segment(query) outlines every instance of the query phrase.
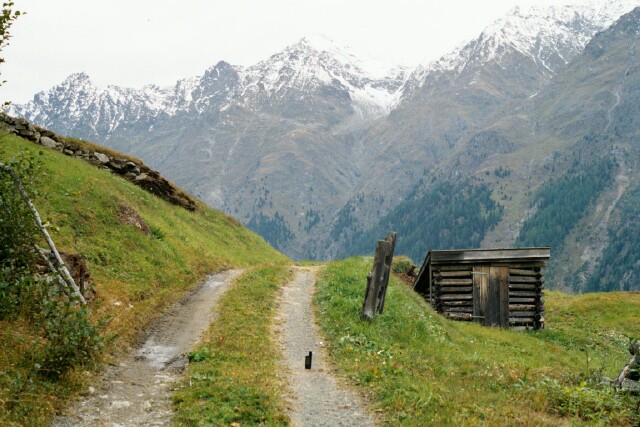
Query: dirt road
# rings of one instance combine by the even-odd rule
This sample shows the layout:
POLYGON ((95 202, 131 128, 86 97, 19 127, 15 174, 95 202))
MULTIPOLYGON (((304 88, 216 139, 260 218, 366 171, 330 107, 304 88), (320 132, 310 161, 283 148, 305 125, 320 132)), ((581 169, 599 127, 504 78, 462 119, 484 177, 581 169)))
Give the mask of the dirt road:
POLYGON ((145 341, 121 362, 119 366, 109 367, 104 374, 95 389, 90 389, 90 396, 70 409, 69 414, 54 419, 53 427, 82 426, 162 426, 170 424, 172 416, 170 394, 172 385, 179 377, 186 362, 186 355, 197 342, 201 335, 213 320, 213 309, 219 298, 241 272, 240 270, 230 270, 210 276, 200 287, 171 308, 162 318, 151 326, 147 332, 145 341))
POLYGON ((314 319, 312 307, 312 298, 315 286, 315 275, 318 269, 298 267, 295 271, 294 279, 283 287, 278 314, 276 332, 283 350, 290 390, 290 395, 288 400, 289 414, 294 426, 370 426, 374 424, 362 401, 340 383, 327 364, 325 352, 314 319), (309 370, 305 369, 305 357, 309 351, 313 351, 312 366, 309 370))

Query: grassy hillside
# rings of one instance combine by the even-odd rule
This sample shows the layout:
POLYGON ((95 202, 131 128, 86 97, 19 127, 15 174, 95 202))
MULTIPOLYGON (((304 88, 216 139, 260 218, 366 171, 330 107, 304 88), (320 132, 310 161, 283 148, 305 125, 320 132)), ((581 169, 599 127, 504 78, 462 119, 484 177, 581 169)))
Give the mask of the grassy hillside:
MULTIPOLYGON (((0 136, 0 161, 6 161, 22 152, 33 153, 42 163, 45 174, 42 181, 40 194, 35 197, 34 201, 60 251, 84 254, 94 281, 96 294, 92 307, 94 318, 107 316, 109 320, 105 334, 112 338, 107 348, 112 353, 119 351, 135 340, 141 330, 168 305, 177 300, 208 274, 229 267, 287 263, 287 259, 266 244, 264 240, 225 215, 201 204, 195 213, 172 205, 106 171, 2 132, 0 136), (149 225, 149 234, 126 222, 137 215, 149 225)), ((12 420, 18 423, 28 420, 31 425, 44 424, 63 399, 78 390, 79 386, 91 374, 77 370, 55 382, 47 382, 36 375, 29 361, 30 340, 38 340, 38 331, 30 328, 28 323, 19 317, 12 321, 0 319, 0 424, 12 420)))
POLYGON ((547 329, 535 332, 518 332, 447 320, 435 313, 407 284, 392 279, 387 295, 384 314, 371 323, 358 320, 367 276, 371 266, 371 258, 354 258, 329 265, 318 284, 316 303, 322 330, 327 335, 331 357, 341 372, 350 378, 369 397, 387 425, 589 425, 636 425, 640 420, 637 397, 615 396, 610 387, 597 386, 600 375, 614 377, 628 359, 628 336, 637 336, 640 326, 640 293, 616 293, 573 296, 551 291, 546 295, 547 329))

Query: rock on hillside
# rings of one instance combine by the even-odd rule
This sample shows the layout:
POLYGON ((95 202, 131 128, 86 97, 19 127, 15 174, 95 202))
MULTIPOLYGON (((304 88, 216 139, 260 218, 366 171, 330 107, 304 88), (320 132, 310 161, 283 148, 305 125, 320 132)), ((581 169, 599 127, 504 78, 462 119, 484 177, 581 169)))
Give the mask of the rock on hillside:
POLYGON ((130 158, 107 149, 80 141, 69 139, 41 127, 29 124, 25 119, 16 118, 0 113, 0 127, 7 132, 13 133, 42 146, 56 150, 66 155, 80 159, 94 165, 111 171, 121 176, 134 184, 171 203, 185 208, 192 211, 196 209, 196 202, 191 196, 168 181, 157 172, 151 169, 142 162, 136 159, 130 158))

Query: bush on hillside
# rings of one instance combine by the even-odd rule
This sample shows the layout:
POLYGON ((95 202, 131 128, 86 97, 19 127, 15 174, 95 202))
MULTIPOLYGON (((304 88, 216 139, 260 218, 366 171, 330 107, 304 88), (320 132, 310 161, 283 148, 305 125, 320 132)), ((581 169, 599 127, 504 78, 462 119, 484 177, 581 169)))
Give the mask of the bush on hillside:
POLYGON ((410 258, 406 256, 398 256, 394 258, 392 264, 392 270, 394 273, 409 276, 413 276, 415 273, 416 266, 410 258))
MULTIPOLYGON (((38 230, 28 206, 22 198, 16 188, 13 179, 7 174, 0 171, 0 266, 24 267, 31 264, 34 260, 33 243, 37 235, 38 230)), ((41 165, 33 158, 23 153, 5 165, 14 170, 28 193, 33 195, 37 194, 36 190, 38 178, 41 174, 41 165)))
MULTIPOLYGON (((87 308, 80 305, 76 299, 60 289, 57 285, 59 278, 56 273, 43 274, 36 263, 37 255, 34 246, 38 239, 39 233, 30 209, 17 190, 12 177, 5 173, 0 173, 0 320, 14 320, 21 318, 28 323, 38 336, 34 341, 30 352, 24 354, 21 363, 28 365, 36 372, 47 377, 56 378, 74 366, 90 362, 103 347, 103 341, 100 335, 105 322, 92 323, 87 308)), ((39 178, 42 174, 42 169, 38 160, 23 153, 5 164, 15 172, 28 194, 35 194, 39 178)))

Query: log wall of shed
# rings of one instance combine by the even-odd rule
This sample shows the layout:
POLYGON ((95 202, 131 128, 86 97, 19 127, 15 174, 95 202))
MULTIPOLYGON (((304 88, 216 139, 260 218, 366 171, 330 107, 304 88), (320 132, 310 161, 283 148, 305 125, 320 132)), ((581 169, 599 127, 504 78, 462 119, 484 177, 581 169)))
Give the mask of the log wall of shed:
POLYGON ((469 265, 428 265, 429 282, 428 291, 428 299, 438 312, 451 319, 478 322, 488 326, 540 328, 544 327, 544 302, 543 298, 544 281, 541 268, 544 263, 522 263, 514 265, 499 264, 469 265))

